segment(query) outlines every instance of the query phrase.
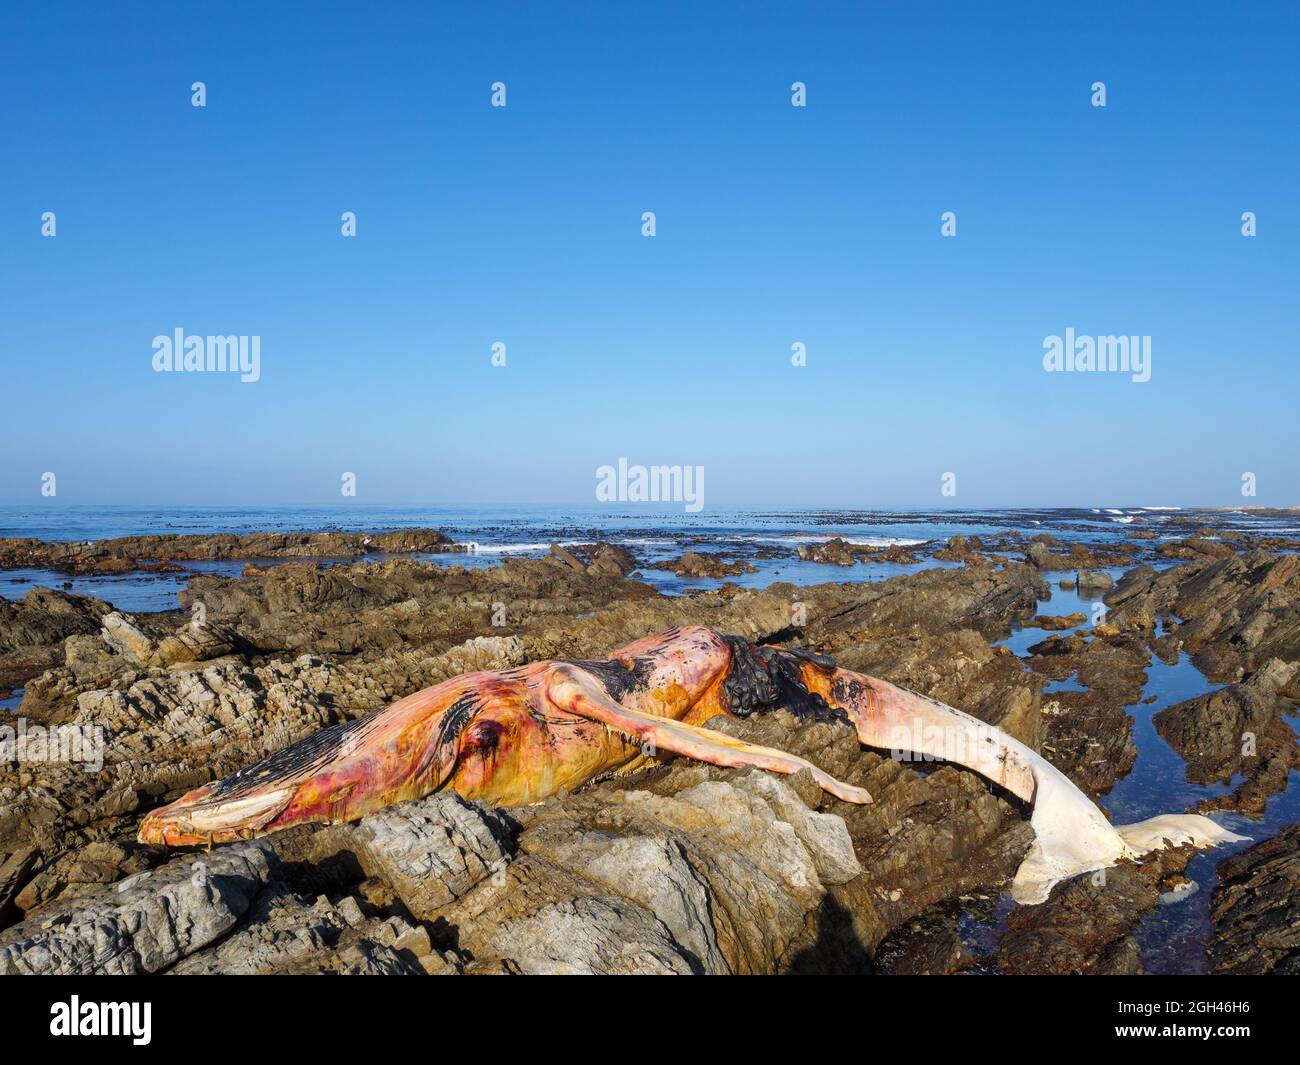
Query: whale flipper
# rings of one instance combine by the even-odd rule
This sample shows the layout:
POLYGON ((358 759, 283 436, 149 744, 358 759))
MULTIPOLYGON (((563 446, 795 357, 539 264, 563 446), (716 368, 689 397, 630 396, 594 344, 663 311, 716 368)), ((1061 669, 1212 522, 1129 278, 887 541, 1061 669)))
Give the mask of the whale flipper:
POLYGON ((714 765, 737 767, 749 766, 785 774, 808 770, 823 790, 842 800, 858 804, 872 803, 872 798, 866 790, 837 780, 807 760, 783 751, 745 742, 716 731, 627 708, 613 699, 594 676, 580 667, 560 663, 552 668, 548 682, 548 694, 557 706, 571 713, 601 722, 659 750, 671 752, 714 765))

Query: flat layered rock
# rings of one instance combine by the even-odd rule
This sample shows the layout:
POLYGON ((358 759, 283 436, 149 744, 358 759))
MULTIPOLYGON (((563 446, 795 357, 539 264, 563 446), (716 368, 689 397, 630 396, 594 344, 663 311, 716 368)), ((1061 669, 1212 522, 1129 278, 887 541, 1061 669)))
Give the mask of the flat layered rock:
POLYGON ((370 554, 431 553, 464 549, 440 531, 431 529, 405 529, 390 532, 374 533, 321 532, 315 533, 274 533, 134 536, 93 541, 44 541, 28 538, 0 538, 0 569, 22 567, 52 568, 71 573, 126 572, 145 562, 301 558, 356 558, 370 554))

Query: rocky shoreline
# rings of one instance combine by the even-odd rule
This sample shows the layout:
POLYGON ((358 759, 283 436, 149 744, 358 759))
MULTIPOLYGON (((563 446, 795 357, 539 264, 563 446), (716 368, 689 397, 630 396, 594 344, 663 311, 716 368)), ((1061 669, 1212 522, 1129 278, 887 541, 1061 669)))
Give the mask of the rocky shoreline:
POLYGON ((0 570, 23 567, 49 568, 67 574, 125 573, 140 569, 157 572, 169 563, 192 561, 304 558, 354 559, 370 554, 408 554, 466 550, 437 529, 408 529, 367 534, 338 532, 183 535, 176 534, 126 537, 82 542, 45 541, 29 538, 0 538, 0 570))
MULTIPOLYGON (((714 725, 800 755, 876 796, 866 808, 830 800, 811 781, 674 761, 522 809, 492 809, 445 794, 396 806, 351 825, 299 828, 247 843, 184 854, 134 842, 141 813, 327 725, 361 716, 451 675, 547 658, 589 658, 672 625, 695 624, 817 651, 965 709, 1038 749, 1101 801, 1136 758, 1130 715, 1153 659, 1187 654, 1223 688, 1161 712, 1155 725, 1186 760, 1190 780, 1237 782, 1212 808, 1256 815, 1297 768, 1295 735, 1286 721, 1300 692, 1300 558, 1250 542, 1128 540, 1106 548, 1063 543, 1052 536, 957 537, 934 548, 948 564, 874 582, 713 589, 667 597, 637 578, 639 561, 625 546, 592 542, 476 569, 390 556, 464 550, 436 529, 398 532, 135 537, 86 545, 0 540, 0 567, 42 566, 78 574, 202 559, 277 559, 238 576, 191 575, 178 611, 130 615, 102 600, 41 588, 0 605, 0 687, 23 691, 13 718, 49 731, 68 726, 103 737, 102 765, 0 760, 0 972, 1087 972, 1139 972, 1138 925, 1167 895, 1192 854, 1174 850, 1057 886, 1047 903, 1010 912, 994 949, 979 957, 958 936, 962 899, 995 899, 1033 840, 1025 809, 969 771, 862 750, 842 724, 800 725, 784 714, 714 725), (1053 584, 1068 573, 1110 609, 1099 625, 1079 615, 1034 621, 1053 584), (1021 658, 999 643, 1022 624, 1051 629, 1021 658), (1124 570, 1113 589, 1102 578, 1079 571, 1124 570), (1047 690, 1073 676, 1078 689, 1047 690)), ((1295 926, 1286 884, 1300 858, 1300 840, 1287 831, 1227 860, 1215 898, 1211 964, 1290 972, 1294 947, 1247 948, 1251 929, 1295 926)), ((725 579, 746 560, 689 550, 678 561, 682 570, 725 579)), ((810 560, 869 565, 874 554, 841 541, 810 560)))

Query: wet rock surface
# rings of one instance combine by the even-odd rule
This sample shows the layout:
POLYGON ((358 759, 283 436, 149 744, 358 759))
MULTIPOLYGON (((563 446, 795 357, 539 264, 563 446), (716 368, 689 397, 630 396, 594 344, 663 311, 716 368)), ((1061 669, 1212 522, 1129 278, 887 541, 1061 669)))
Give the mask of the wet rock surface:
POLYGON ((1076 629, 1085 624, 1087 616, 1079 612, 1074 614, 1061 616, 1057 615, 1039 615, 1032 619, 1032 625, 1047 630, 1055 630, 1076 629))
POLYGON ((1213 934, 1208 944, 1209 972, 1235 974, 1300 974, 1300 826, 1293 826, 1220 864, 1219 881, 1212 899, 1213 934))
POLYGON ((998 958, 1002 971, 1013 974, 1136 974, 1142 971, 1139 947, 1134 934, 1142 917, 1160 904, 1162 877, 1183 867, 1193 854, 1188 847, 1154 852, 1141 863, 1127 862, 1056 885, 1044 904, 1017 908, 1008 917, 1006 930, 999 943, 998 958))
POLYGON ((688 551, 677 558, 664 563, 664 567, 681 576, 715 578, 725 578, 756 571, 756 567, 746 561, 727 561, 717 553, 688 551))
POLYGON ((910 565, 920 561, 912 552, 898 545, 879 546, 853 543, 838 536, 825 542, 797 546, 797 555, 801 560, 826 564, 852 566, 859 562, 895 562, 910 565))
POLYGON ((1057 682, 1074 677, 1082 690, 1061 690, 1044 697, 1043 751, 1090 796, 1099 797, 1133 766, 1138 752, 1132 741, 1132 721, 1126 709, 1141 698, 1150 652, 1137 638, 1118 636, 1081 636, 1076 633, 1066 637, 1052 636, 1031 647, 1027 664, 1035 673, 1057 682))

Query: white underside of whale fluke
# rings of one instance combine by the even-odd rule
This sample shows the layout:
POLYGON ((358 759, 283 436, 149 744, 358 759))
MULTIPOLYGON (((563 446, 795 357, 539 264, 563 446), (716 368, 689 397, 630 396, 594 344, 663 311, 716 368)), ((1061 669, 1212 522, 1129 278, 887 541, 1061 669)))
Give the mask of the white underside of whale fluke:
POLYGON ((1025 905, 1044 902, 1057 882, 1108 868, 1125 859, 1135 859, 1163 847, 1190 844, 1200 849, 1247 840, 1199 814, 1162 814, 1134 824, 1112 826, 1098 807, 1057 769, 1036 753, 1031 756, 1037 785, 1031 822, 1037 836, 1016 874, 1010 891, 1014 900, 1025 905))
POLYGON ((1099 807, 1063 773, 1032 748, 999 729, 939 701, 879 679, 837 669, 837 684, 832 693, 851 715, 863 744, 896 752, 917 752, 969 767, 1032 805, 1031 823, 1037 836, 1014 878, 1010 892, 1017 902, 1029 904, 1044 902, 1056 884, 1168 846, 1191 845, 1202 848, 1246 839, 1197 814, 1164 814, 1132 825, 1112 826, 1099 807))

